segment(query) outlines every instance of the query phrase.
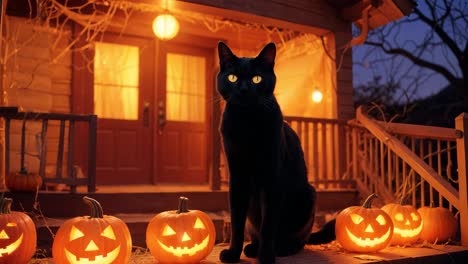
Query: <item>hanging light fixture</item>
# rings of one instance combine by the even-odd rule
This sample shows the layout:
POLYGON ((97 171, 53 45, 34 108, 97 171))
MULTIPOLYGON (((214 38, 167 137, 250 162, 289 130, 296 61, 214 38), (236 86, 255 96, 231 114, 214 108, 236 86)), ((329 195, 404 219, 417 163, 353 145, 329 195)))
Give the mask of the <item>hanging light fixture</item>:
POLYGON ((165 2, 165 8, 164 12, 156 17, 153 22, 152 26, 154 34, 160 39, 163 40, 169 40, 173 38, 178 34, 179 28, 179 23, 175 17, 168 11, 168 4, 167 0, 165 2))

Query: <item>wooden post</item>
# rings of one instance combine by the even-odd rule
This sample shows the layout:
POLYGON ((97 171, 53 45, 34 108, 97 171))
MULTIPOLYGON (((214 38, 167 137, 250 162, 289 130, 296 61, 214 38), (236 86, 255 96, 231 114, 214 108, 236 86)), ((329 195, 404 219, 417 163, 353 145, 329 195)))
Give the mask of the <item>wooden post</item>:
POLYGON ((467 175, 468 159, 468 113, 461 113, 455 120, 455 128, 463 133, 462 137, 456 139, 457 149, 458 174, 459 188, 459 195, 460 205, 458 209, 460 213, 461 244, 467 247, 468 243, 468 185, 467 181, 468 173, 467 175))
POLYGON ((359 174, 359 170, 358 151, 358 128, 356 127, 352 127, 352 164, 353 162, 352 169, 352 176, 353 180, 359 179, 358 178, 359 174))

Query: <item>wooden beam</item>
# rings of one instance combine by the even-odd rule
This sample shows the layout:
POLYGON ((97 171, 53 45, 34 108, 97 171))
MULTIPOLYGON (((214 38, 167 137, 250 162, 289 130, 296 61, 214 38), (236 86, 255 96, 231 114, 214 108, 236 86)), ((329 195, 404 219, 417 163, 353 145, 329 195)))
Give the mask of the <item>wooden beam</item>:
POLYGON ((340 11, 340 16, 345 20, 353 22, 362 18, 362 14, 363 10, 367 8, 370 4, 371 5, 375 8, 379 7, 383 2, 383 0, 364 0, 356 3, 350 6, 342 8, 340 11))
POLYGON ((435 139, 444 140, 455 140, 459 138, 463 137, 463 132, 457 129, 440 127, 419 125, 398 123, 389 123, 381 121, 376 121, 380 126, 384 128, 388 131, 394 133, 407 136, 435 139))
POLYGON ((455 125, 457 129, 463 132, 464 136, 457 139, 457 154, 458 174, 459 196, 460 204, 457 208, 460 213, 460 218, 461 240, 462 245, 467 246, 468 244, 468 179, 467 181, 468 173, 467 169, 468 165, 468 113, 461 113, 455 120, 455 125))

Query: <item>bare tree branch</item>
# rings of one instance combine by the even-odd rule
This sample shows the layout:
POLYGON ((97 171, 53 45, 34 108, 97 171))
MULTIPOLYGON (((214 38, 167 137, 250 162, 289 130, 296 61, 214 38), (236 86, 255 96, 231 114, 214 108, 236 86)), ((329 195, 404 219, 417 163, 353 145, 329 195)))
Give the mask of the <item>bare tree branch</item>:
POLYGON ((421 19, 424 22, 435 31, 438 35, 447 45, 452 51, 455 55, 455 56, 459 58, 462 56, 462 52, 455 41, 451 38, 443 28, 434 20, 432 20, 425 15, 417 8, 415 8, 414 11, 421 19))
POLYGON ((443 75, 448 81, 453 82, 455 82, 459 79, 449 71, 443 66, 433 63, 423 59, 404 49, 398 48, 393 48, 389 49, 387 48, 381 43, 374 42, 370 41, 366 41, 365 44, 381 48, 383 50, 387 53, 390 54, 394 54, 403 56, 410 60, 414 63, 422 67, 428 68, 437 72, 443 75))

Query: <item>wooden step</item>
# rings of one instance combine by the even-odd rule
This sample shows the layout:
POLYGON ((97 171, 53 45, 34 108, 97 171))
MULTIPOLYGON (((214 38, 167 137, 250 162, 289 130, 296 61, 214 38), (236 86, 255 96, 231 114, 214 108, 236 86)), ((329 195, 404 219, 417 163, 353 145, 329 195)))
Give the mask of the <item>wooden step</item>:
MULTIPOLYGON (((87 195, 99 201, 103 207, 104 213, 108 215, 123 214, 155 214, 164 211, 177 209, 178 203, 178 197, 183 196, 190 198, 189 209, 195 209, 212 212, 228 211, 228 191, 184 191, 182 192, 159 192, 125 193, 120 192, 108 193, 94 193, 90 194, 84 193, 44 192, 39 192, 37 196, 37 201, 34 193, 24 193, 20 192, 8 193, 5 196, 13 198, 12 210, 19 211, 33 212, 49 218, 64 218, 90 214, 88 206, 84 204, 82 198, 87 195)), ((330 210, 334 211, 343 209, 349 206, 360 204, 357 190, 321 190, 317 192, 317 210, 325 211, 330 210)))

